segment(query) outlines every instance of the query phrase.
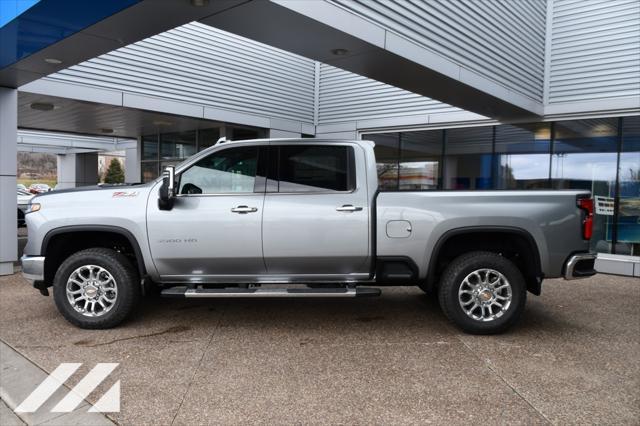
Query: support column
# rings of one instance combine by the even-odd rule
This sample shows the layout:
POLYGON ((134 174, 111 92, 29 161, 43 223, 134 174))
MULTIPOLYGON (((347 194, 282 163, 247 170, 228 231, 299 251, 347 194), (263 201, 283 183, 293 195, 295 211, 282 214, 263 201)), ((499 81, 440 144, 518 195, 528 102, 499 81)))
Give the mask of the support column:
POLYGON ((72 188, 82 186, 96 185, 99 181, 98 172, 98 153, 83 153, 81 154, 63 154, 57 156, 57 169, 58 189, 72 188))
POLYGON ((13 264, 17 259, 17 208, 16 183, 17 165, 17 90, 8 88, 0 87, 0 275, 13 274, 13 264))
POLYGON ((142 182, 141 171, 141 138, 138 138, 135 148, 125 148, 125 183, 137 183, 142 182))

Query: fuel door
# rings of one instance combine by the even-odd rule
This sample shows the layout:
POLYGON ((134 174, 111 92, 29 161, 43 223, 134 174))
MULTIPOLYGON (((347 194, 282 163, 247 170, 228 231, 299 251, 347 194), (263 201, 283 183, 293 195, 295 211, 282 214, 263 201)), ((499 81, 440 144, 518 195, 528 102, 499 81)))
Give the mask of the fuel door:
POLYGON ((412 227, 410 222, 405 220, 393 220, 387 222, 386 229, 386 233, 389 238, 407 238, 411 235, 412 227))

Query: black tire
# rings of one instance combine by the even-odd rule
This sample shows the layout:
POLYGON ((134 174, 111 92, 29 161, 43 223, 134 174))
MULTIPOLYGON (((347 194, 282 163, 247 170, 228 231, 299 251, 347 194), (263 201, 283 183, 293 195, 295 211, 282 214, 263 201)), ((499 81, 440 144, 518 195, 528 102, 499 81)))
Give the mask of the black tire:
POLYGON ((139 300, 141 291, 137 272, 129 260, 123 255, 111 249, 103 248, 90 248, 73 254, 62 263, 56 272, 53 285, 54 300, 58 310, 69 322, 83 329, 108 329, 116 326, 126 319, 133 310, 139 300), (67 282, 73 272, 84 265, 94 265, 104 268, 113 277, 117 291, 117 297, 111 309, 99 316, 89 317, 75 310, 71 303, 67 298, 66 289, 67 282))
MULTIPOLYGON (((464 254, 453 260, 446 268, 441 278, 438 292, 440 305, 446 317, 465 332, 472 334, 495 334, 503 332, 516 323, 523 312, 526 300, 526 284, 521 272, 514 263, 496 253, 479 251, 464 254), (504 312, 497 318, 487 321, 472 318, 463 310, 458 294, 466 277, 473 272, 484 268, 491 269, 501 273, 511 286, 511 302, 504 312)), ((482 316, 476 309, 476 316, 482 316)), ((494 307, 496 312, 502 311, 494 307)), ((469 300, 473 296, 467 296, 469 300)), ((480 311, 484 314, 484 310, 480 311)))

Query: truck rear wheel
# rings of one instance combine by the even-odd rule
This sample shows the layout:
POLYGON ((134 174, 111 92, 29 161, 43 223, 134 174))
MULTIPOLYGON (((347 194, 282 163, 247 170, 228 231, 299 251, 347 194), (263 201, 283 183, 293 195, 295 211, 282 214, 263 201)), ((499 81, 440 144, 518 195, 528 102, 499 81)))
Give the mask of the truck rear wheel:
POLYGON ((473 334, 494 334, 503 332, 515 323, 523 312, 526 300, 526 286, 525 281, 520 271, 513 262, 493 252, 476 251, 459 256, 448 265, 441 278, 439 289, 439 299, 442 310, 448 318, 465 332, 473 334))
POLYGON ((59 311, 69 322, 81 328, 90 329, 105 329, 113 327, 122 322, 132 311, 140 295, 140 287, 135 269, 129 260, 123 255, 111 249, 103 248, 91 248, 73 254, 62 263, 56 273, 53 285, 54 300, 59 311))

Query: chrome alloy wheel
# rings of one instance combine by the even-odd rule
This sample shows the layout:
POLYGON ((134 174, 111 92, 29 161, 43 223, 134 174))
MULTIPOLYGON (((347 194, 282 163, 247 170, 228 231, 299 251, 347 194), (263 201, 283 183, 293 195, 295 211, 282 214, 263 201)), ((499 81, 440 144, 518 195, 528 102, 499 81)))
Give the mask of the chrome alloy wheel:
POLYGON ((467 315, 475 320, 485 322, 492 321, 500 317, 508 310, 512 300, 512 289, 510 283, 503 274, 493 269, 484 269, 475 270, 466 276, 459 287, 458 298, 460 306, 467 315))
POLYGON ((78 268, 71 273, 66 285, 66 295, 69 302, 76 311, 87 317, 96 317, 104 315, 113 308, 117 299, 117 287, 116 282, 111 274, 105 268, 95 265, 85 265, 78 268))

